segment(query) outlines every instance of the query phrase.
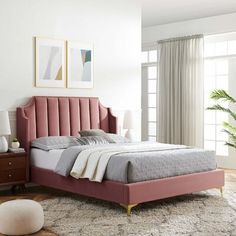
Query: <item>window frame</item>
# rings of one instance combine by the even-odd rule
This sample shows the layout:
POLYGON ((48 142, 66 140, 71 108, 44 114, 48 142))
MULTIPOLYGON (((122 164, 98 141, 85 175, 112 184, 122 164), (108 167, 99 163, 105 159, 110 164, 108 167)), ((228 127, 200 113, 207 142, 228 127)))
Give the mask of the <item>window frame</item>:
MULTIPOLYGON (((229 71, 230 59, 236 58, 236 49, 235 51, 236 45, 236 33, 225 33, 227 34, 206 36, 205 38, 204 59, 204 97, 205 95, 204 102, 204 148, 206 148, 205 142, 214 142, 214 151, 216 151, 216 156, 229 157, 229 149, 227 145, 224 152, 220 153, 217 150, 219 143, 225 143, 228 139, 227 135, 225 135, 225 139, 222 139, 223 133, 221 136, 219 129, 222 125, 222 123, 219 123, 218 117, 221 112, 219 111, 206 111, 206 101, 210 102, 213 99, 206 99, 206 86, 207 81, 210 77, 214 78, 214 89, 223 89, 229 92, 230 86, 230 75, 229 71), (222 73, 224 74, 217 73, 217 68, 220 64, 220 61, 227 61, 227 73, 222 73), (206 126, 210 126, 214 126, 214 139, 206 138, 206 126), (206 73, 206 62, 210 62, 213 61, 214 65, 214 73, 211 75, 206 73), (214 112, 214 122, 210 123, 206 123, 206 118, 207 112, 214 112), (220 76, 222 79, 227 76, 227 81, 225 85, 221 82, 224 88, 218 86, 220 76), (216 52, 218 46, 215 46, 221 44, 219 43, 223 43, 227 46, 221 51, 221 56, 218 48, 218 52, 216 52), (229 50, 229 43, 231 43, 231 50, 232 48, 232 40, 235 44, 234 48, 235 52, 231 53, 229 50), (212 43, 211 48, 212 46, 211 50, 205 48, 212 43), (211 53, 211 54, 206 55, 206 52, 211 53), (218 66, 215 64, 218 63, 218 66), (221 138, 218 138, 219 135, 221 138)), ((227 114, 226 117, 227 117, 225 121, 229 121, 229 117, 227 114)))
POLYGON ((159 68, 158 63, 159 59, 158 55, 159 55, 157 46, 154 48, 146 48, 142 50, 142 54, 144 52, 148 52, 147 58, 148 62, 142 62, 141 67, 142 65, 142 140, 156 141, 157 139, 157 94, 158 88, 157 90, 158 82, 158 76, 159 68), (148 73, 148 68, 150 68, 151 67, 155 67, 156 69, 156 74, 155 78, 149 78, 148 73), (156 85, 155 92, 149 92, 149 81, 156 81, 156 85), (153 61, 149 62, 149 52, 152 51, 156 51, 156 60, 158 61, 153 61), (149 103, 149 95, 155 95, 155 106, 150 106, 149 103), (150 120, 149 113, 150 109, 155 109, 155 120, 150 120), (153 125, 154 123, 155 131, 155 135, 154 136, 153 132, 149 132, 149 125, 153 125))

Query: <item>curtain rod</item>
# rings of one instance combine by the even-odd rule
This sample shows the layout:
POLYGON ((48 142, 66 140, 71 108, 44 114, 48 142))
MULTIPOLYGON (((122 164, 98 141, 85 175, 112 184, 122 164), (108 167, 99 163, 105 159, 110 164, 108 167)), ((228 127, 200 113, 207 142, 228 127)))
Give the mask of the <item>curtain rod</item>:
POLYGON ((150 46, 150 45, 153 46, 158 45, 156 44, 161 43, 167 41, 176 40, 183 38, 197 36, 199 35, 200 36, 202 35, 204 37, 216 35, 225 34, 236 33, 236 29, 233 31, 234 30, 230 31, 220 31, 208 33, 199 34, 187 36, 173 37, 175 38, 162 39, 157 41, 147 42, 142 44, 142 45, 144 48, 150 46))
POLYGON ((157 43, 160 43, 169 42, 181 40, 188 39, 199 38, 203 38, 203 34, 199 34, 195 35, 192 35, 179 37, 171 38, 166 39, 157 41, 157 43))
POLYGON ((216 32, 206 33, 203 35, 207 37, 208 36, 218 35, 225 34, 229 34, 236 33, 236 30, 232 31, 220 31, 216 32))

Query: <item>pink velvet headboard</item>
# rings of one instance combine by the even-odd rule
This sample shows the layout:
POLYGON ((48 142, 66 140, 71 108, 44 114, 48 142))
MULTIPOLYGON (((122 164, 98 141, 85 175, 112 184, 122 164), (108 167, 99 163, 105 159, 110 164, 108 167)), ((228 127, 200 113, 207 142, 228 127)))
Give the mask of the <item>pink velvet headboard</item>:
POLYGON ((111 113, 111 109, 101 105, 98 98, 88 97, 49 97, 38 96, 30 98, 32 99, 24 106, 17 108, 17 136, 22 146, 28 151, 31 141, 39 137, 50 136, 76 136, 80 130, 93 129, 100 128, 106 132, 117 133, 117 118, 111 113))

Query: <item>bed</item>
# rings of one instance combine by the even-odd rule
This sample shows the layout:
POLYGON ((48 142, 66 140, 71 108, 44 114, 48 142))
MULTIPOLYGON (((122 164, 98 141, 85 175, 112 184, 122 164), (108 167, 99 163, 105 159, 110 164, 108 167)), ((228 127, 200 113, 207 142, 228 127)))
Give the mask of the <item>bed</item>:
MULTIPOLYGON (((224 183, 224 171, 217 169, 168 177, 128 183, 106 179, 100 183, 92 182, 87 179, 75 179, 70 176, 66 177, 59 175, 39 161, 40 164, 31 165, 31 182, 41 185, 79 194, 113 202, 119 204, 127 210, 129 216, 132 208, 141 203, 195 192, 201 191, 213 188, 219 188, 222 194, 224 183)), ((22 146, 26 149, 28 153, 32 153, 30 146, 31 141, 39 137, 56 136, 76 136, 80 130, 97 129, 101 129, 108 133, 117 133, 117 118, 112 114, 111 109, 103 106, 100 102, 98 98, 88 97, 48 97, 38 96, 31 98, 29 102, 24 106, 17 108, 17 136, 22 146)), ((52 166, 56 164, 51 163, 52 166)))

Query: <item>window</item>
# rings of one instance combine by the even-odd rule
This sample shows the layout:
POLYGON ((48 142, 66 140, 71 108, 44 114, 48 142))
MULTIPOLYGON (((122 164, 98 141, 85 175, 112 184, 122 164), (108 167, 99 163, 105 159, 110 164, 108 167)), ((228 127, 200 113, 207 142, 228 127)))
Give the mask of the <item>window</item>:
POLYGON ((157 50, 149 49, 151 50, 144 50, 142 53, 142 120, 143 124, 142 135, 142 140, 145 140, 156 141, 156 130, 157 114, 156 116, 157 110, 157 85, 158 71, 157 62, 158 58, 158 54, 157 50))
MULTIPOLYGON (((204 107, 206 108, 213 105, 215 103, 209 98, 212 90, 217 89, 223 89, 227 91, 234 96, 235 96, 230 89, 230 83, 234 86, 233 82, 236 76, 236 70, 234 69, 236 65, 236 33, 231 33, 229 34, 217 35, 205 37, 204 54, 205 59, 204 62, 204 107)), ((205 108, 204 117, 204 148, 208 149, 215 150, 218 156, 228 156, 228 146, 224 145, 226 140, 228 140, 228 136, 221 130, 223 129, 222 124, 223 121, 228 121, 229 118, 227 114, 217 111, 207 111, 205 108)))

